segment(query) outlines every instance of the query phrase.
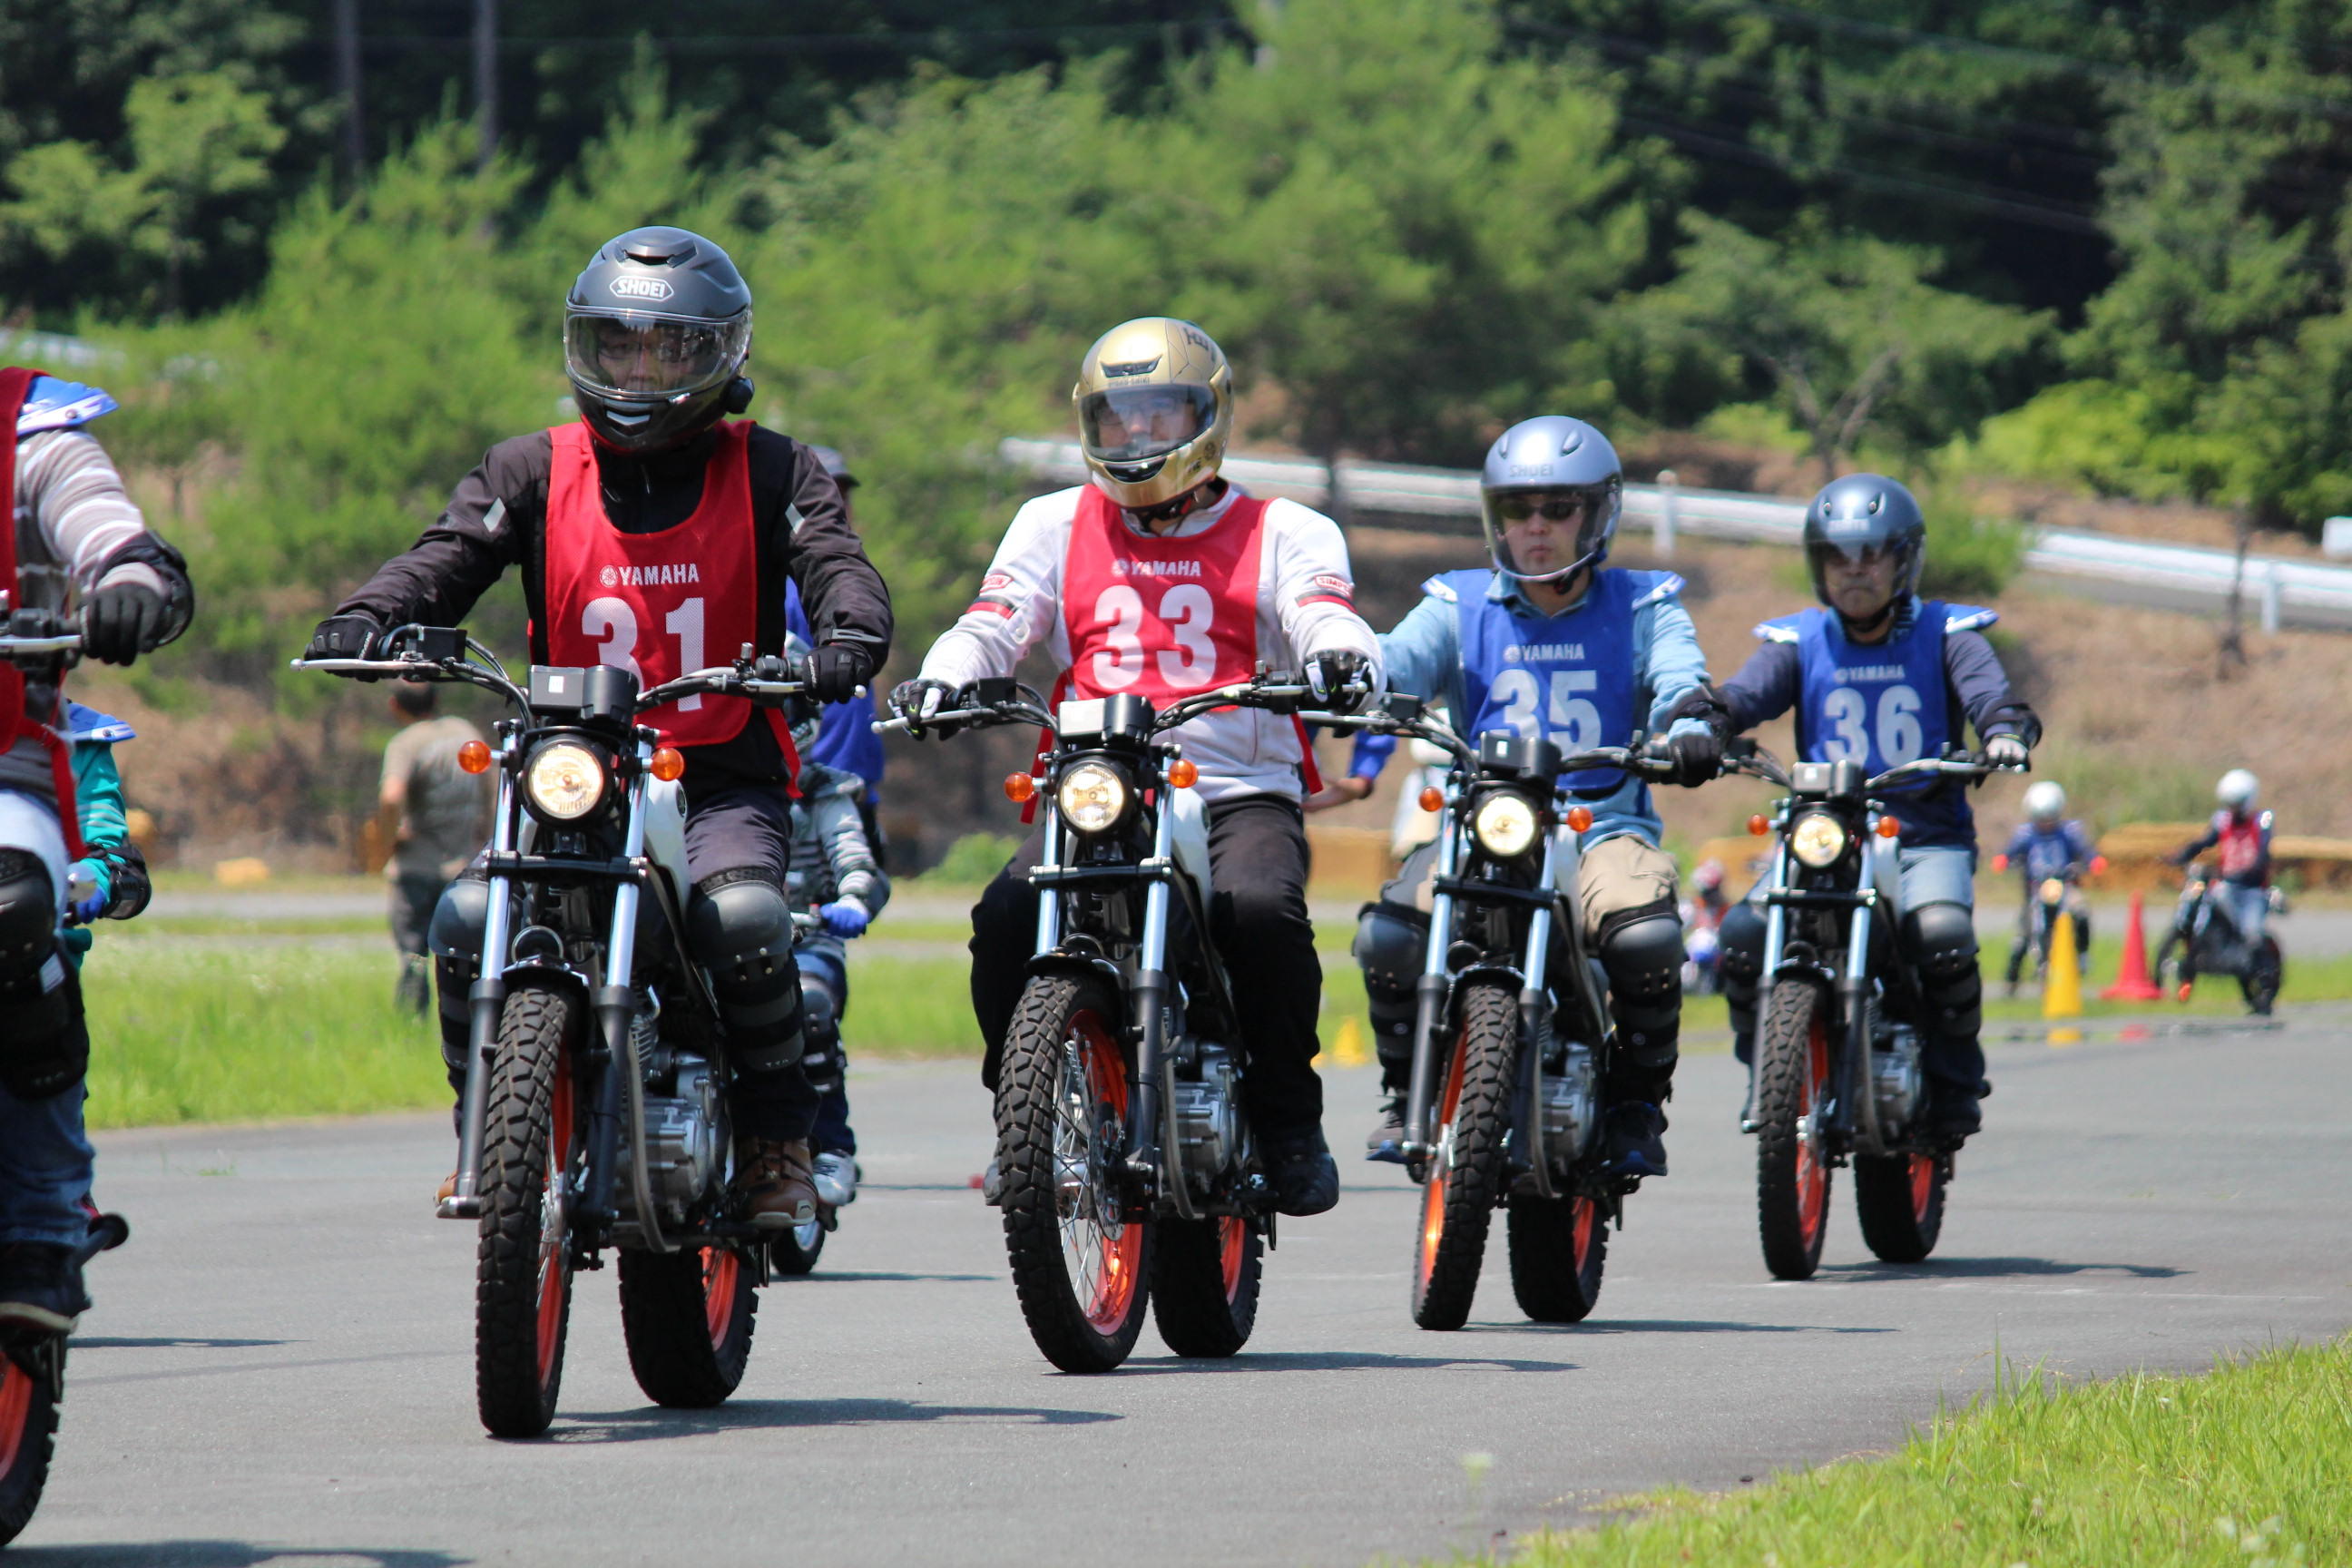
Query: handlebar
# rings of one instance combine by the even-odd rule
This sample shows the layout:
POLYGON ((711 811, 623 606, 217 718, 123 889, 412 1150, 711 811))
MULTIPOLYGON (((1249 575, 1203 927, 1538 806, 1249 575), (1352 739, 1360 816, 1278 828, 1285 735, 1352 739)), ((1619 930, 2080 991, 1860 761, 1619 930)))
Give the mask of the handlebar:
POLYGON ((63 653, 79 652, 82 647, 82 638, 79 632, 42 637, 16 637, 0 635, 0 660, 45 657, 63 653))
MULTIPOLYGON (((522 711, 530 710, 530 697, 511 678, 493 653, 461 632, 410 625, 392 629, 376 638, 378 645, 400 650, 389 658, 297 658, 289 667, 345 677, 472 684, 499 693, 522 711), (427 650, 427 645, 455 649, 436 654, 427 650)), ((773 656, 753 658, 748 645, 735 664, 696 670, 637 693, 632 710, 636 715, 689 696, 704 694, 739 695, 755 701, 779 701, 809 690, 806 661, 791 661, 773 656)))
MULTIPOLYGON (((905 733, 919 738, 933 730, 946 734, 965 728, 983 728, 1004 723, 1031 723, 1051 732, 1057 729, 1057 716, 1048 706, 1043 695, 1024 684, 1012 683, 1009 694, 998 697, 975 696, 967 699, 967 706, 939 710, 927 717, 899 715, 872 723, 875 734, 905 733)), ((1183 697, 1153 716, 1152 733, 1163 733, 1217 708, 1257 707, 1295 713, 1299 700, 1313 698, 1312 689, 1286 673, 1276 673, 1183 697)))
MULTIPOLYGON (((1917 758, 1864 780, 1864 792, 1874 792, 1907 778, 1935 775, 1980 779, 1997 773, 2023 773, 2029 771, 2025 764, 1995 764, 1978 753, 1960 752, 1941 758, 1917 758)), ((1750 742, 1733 742, 1743 749, 1727 751, 1721 771, 1725 773, 1743 773, 1787 788, 1793 786, 1787 765, 1762 746, 1750 742)))

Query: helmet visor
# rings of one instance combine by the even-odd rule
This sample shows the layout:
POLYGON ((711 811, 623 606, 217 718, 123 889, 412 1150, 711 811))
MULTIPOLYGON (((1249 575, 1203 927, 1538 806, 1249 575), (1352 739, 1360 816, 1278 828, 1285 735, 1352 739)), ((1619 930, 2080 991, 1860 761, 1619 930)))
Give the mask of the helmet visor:
POLYGON ((727 321, 678 321, 637 314, 570 316, 565 326, 566 371, 576 384, 596 395, 621 400, 667 398, 701 392, 736 374, 748 347, 751 322, 748 311, 727 321))
POLYGON ((1546 581, 1575 572, 1605 545, 1614 525, 1618 491, 1614 483, 1553 487, 1489 492, 1483 497, 1483 518, 1490 552, 1500 570, 1522 579, 1546 581))
POLYGON ((1205 385, 1164 384, 1111 389, 1089 394, 1081 399, 1078 407, 1082 443, 1087 457, 1108 465, 1136 464, 1170 454, 1200 437, 1213 426, 1216 412, 1215 393, 1205 385))
POLYGON ((1815 540, 1807 549, 1817 595, 1848 619, 1865 623, 1910 589, 1918 547, 1914 539, 1882 540, 1844 543, 1815 540))

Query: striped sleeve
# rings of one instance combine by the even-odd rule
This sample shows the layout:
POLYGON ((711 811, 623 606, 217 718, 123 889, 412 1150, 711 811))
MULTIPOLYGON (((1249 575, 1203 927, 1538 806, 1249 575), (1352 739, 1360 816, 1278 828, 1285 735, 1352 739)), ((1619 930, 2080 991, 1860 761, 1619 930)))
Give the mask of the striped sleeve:
MULTIPOLYGON (((20 523, 28 519, 37 531, 42 554, 63 564, 82 593, 94 588, 102 564, 147 531, 143 516, 128 496, 113 463, 95 439, 76 430, 40 433, 25 439, 18 448, 16 487, 20 523)), ((144 563, 124 563, 105 575, 112 582, 143 582, 160 593, 167 591, 162 576, 144 563)))

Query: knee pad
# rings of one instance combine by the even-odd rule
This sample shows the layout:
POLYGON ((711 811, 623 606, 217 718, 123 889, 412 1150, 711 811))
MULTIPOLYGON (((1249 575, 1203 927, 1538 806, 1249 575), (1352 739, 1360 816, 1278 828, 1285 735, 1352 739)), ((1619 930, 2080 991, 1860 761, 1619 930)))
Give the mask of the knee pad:
POLYGON ((1417 1009, 1416 987, 1425 961, 1428 917, 1406 906, 1381 902, 1363 905, 1351 951, 1362 972, 1375 1039, 1384 1052, 1391 1047, 1403 1052, 1417 1009))
POLYGON ((444 1060, 454 1088, 464 1084, 470 1036, 470 987, 482 973, 480 957, 488 912, 489 892, 486 875, 470 869, 445 887, 427 926, 427 949, 433 958, 444 1060))
POLYGON ((698 885, 686 916, 689 948, 710 975, 714 997, 740 1070, 756 1073, 778 1071, 797 1063, 803 1049, 802 990, 792 953, 793 929, 790 908, 780 887, 755 873, 724 874, 698 885))
POLYGON ((1944 1036, 1974 1037, 1981 1024, 1981 986, 1978 964, 1979 952, 1972 913, 1964 904, 1937 901, 1905 913, 1901 930, 1904 949, 1917 970, 1927 1017, 1923 1021, 1931 1032, 1944 1036))
POLYGON ((1742 902, 1727 910, 1718 929, 1720 965, 1727 992, 1737 984, 1752 993, 1761 977, 1766 926, 1764 917, 1754 906, 1742 902))
POLYGON ((19 1100, 46 1100, 79 1083, 87 1070, 89 1041, 77 972, 62 953, 57 937, 57 890, 45 862, 28 851, 0 847, 0 1016, 6 1019, 5 1037, 0 1037, 0 1084, 19 1100))
POLYGON ((1621 1048, 1634 1065, 1662 1068, 1675 1060, 1678 1033, 1681 966, 1685 960, 1680 922, 1669 900, 1605 916, 1598 942, 1601 962, 1610 978, 1613 1011, 1618 1024, 1621 1048))
POLYGON ((801 1063, 811 1082, 822 1092, 828 1091, 840 1076, 841 1068, 838 1000, 828 984, 817 975, 803 969, 799 981, 803 1023, 804 1050, 801 1063))

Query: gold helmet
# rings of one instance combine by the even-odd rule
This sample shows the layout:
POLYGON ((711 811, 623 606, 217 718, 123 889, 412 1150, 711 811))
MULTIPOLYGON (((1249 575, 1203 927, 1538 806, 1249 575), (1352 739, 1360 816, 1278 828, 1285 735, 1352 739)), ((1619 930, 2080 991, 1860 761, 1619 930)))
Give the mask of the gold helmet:
POLYGON ((1137 511, 1176 500, 1216 476, 1224 455, 1233 420, 1230 364, 1215 342, 1194 324, 1169 317, 1134 319, 1110 330, 1087 352, 1074 391, 1084 455, 1096 486, 1119 507, 1137 511))

